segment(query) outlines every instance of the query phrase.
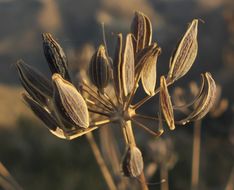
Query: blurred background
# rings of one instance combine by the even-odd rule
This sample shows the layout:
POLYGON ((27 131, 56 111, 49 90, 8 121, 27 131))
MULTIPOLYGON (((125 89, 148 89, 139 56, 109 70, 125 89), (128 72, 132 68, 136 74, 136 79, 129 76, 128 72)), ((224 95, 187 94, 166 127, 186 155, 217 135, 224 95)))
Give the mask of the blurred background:
MULTIPOLYGON (((170 56, 178 41, 187 28, 187 24, 197 17, 205 22, 200 22, 198 37, 199 50, 197 58, 191 70, 176 86, 188 88, 190 81, 200 82, 200 73, 210 71, 221 88, 220 102, 210 115, 201 121, 201 147, 199 189, 226 190, 234 190, 231 182, 234 178, 232 174, 234 166, 234 100, 234 0, 228 0, 132 0, 81 0, 77 1, 71 0, 0 0, 0 150, 0 160, 20 185, 24 189, 108 189, 94 158, 86 138, 82 137, 70 142, 58 139, 51 134, 44 126, 30 111, 22 101, 21 96, 23 90, 19 82, 15 64, 18 59, 22 59, 50 77, 49 70, 43 54, 41 32, 50 32, 60 43, 67 55, 69 62, 69 67, 75 71, 87 64, 94 50, 102 41, 101 21, 105 23, 107 43, 110 52, 112 56, 115 43, 115 34, 121 32, 125 33, 130 30, 130 25, 135 9, 143 12, 151 19, 153 28, 153 40, 157 42, 162 49, 162 54, 159 59, 158 70, 163 73, 167 72, 170 56)), ((186 190, 191 188, 192 157, 194 125, 190 124, 187 128, 178 126, 174 132, 167 131, 162 136, 162 141, 155 140, 158 144, 152 145, 154 137, 141 135, 142 130, 136 131, 145 161, 166 162, 166 157, 159 161, 160 153, 154 147, 164 143, 165 147, 169 143, 169 147, 173 160, 169 167, 169 190, 186 190)), ((148 180, 154 182, 160 181, 159 173, 156 168, 148 180)), ((150 189, 160 189, 160 185, 151 187, 150 189)), ((93 133, 98 140, 98 131, 93 133)), ((155 111, 149 107, 148 112, 155 111)))

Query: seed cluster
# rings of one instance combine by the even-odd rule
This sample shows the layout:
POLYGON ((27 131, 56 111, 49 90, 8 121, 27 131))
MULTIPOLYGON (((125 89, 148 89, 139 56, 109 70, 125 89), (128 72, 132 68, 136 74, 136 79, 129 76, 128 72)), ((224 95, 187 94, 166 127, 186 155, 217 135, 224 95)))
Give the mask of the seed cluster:
POLYGON ((143 160, 142 155, 136 144, 132 128, 132 123, 144 129, 151 134, 159 137, 163 132, 163 121, 167 124, 171 130, 175 130, 175 124, 180 124, 184 125, 188 122, 200 119, 206 115, 214 103, 216 92, 216 85, 210 73, 202 74, 202 85, 196 99, 182 107, 189 107, 193 106, 193 111, 184 118, 178 121, 174 117, 174 113, 176 105, 173 105, 168 89, 174 82, 186 74, 192 66, 196 58, 198 46, 197 40, 198 24, 198 19, 192 21, 178 45, 170 60, 169 69, 168 74, 160 76, 160 85, 156 87, 157 75, 157 62, 161 52, 161 49, 156 42, 152 42, 152 26, 148 17, 140 12, 136 12, 131 25, 131 31, 124 38, 122 34, 117 34, 117 42, 113 59, 109 57, 107 48, 101 44, 90 60, 89 72, 90 84, 88 79, 83 79, 77 89, 72 83, 72 78, 69 73, 67 59, 65 53, 57 41, 48 33, 42 33, 44 53, 52 74, 52 81, 48 80, 39 72, 21 60, 16 63, 21 82, 28 94, 23 94, 23 99, 31 109, 47 126, 52 133, 60 138, 71 140, 88 133, 98 128, 103 125, 111 123, 118 123, 123 133, 126 144, 126 152, 123 161, 122 166, 124 174, 131 177, 137 177, 141 175, 143 170, 143 160), (158 117, 146 116, 138 113, 138 109, 147 101, 159 93, 159 100, 158 117), (135 104, 131 103, 141 82, 146 95, 144 98, 135 104), (144 118, 157 122, 158 127, 152 129, 137 120, 137 118, 144 118), (112 90, 116 96, 110 96, 112 90))

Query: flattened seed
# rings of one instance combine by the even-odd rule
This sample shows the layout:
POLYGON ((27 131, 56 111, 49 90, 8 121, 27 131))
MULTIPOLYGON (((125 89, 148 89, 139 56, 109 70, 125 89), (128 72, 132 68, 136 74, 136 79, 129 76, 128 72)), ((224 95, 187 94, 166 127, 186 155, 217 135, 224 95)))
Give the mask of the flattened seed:
POLYGON ((172 80, 173 81, 178 79, 185 75, 189 70, 193 64, 195 60, 197 53, 198 47, 197 38, 198 24, 198 20, 194 19, 188 28, 185 34, 179 43, 177 48, 170 60, 170 66, 168 76, 168 78, 172 80))
POLYGON ((130 34, 128 34, 126 38, 126 43, 125 48, 123 54, 122 74, 123 89, 125 97, 127 97, 131 92, 134 86, 135 68, 134 53, 132 41, 132 35, 130 34))
POLYGON ((54 89, 54 98, 55 106, 57 111, 61 117, 62 118, 79 128, 88 128, 89 126, 89 115, 87 106, 83 98, 77 90, 72 84, 65 80, 58 74, 54 74, 52 77, 54 89))
POLYGON ((70 77, 68 71, 68 65, 66 56, 61 46, 55 40, 50 33, 44 33, 42 34, 43 42, 43 48, 45 57, 47 61, 52 74, 57 73, 58 73, 64 78, 69 81, 70 81, 70 77))
POLYGON ((149 56, 148 54, 148 58, 145 60, 147 60, 144 65, 143 68, 141 75, 142 84, 145 91, 149 96, 153 95, 156 87, 156 79, 157 73, 156 66, 158 57, 161 51, 160 48, 155 48, 149 56))
POLYGON ((117 43, 115 51, 115 55, 113 65, 113 71, 114 85, 117 96, 119 102, 122 102, 122 96, 123 92, 122 88, 123 89, 121 80, 122 78, 121 67, 122 69, 122 34, 118 34, 117 43))
POLYGON ((160 101, 161 109, 163 113, 165 119, 170 129, 170 130, 174 130, 175 128, 174 120, 174 116, 173 109, 170 96, 168 91, 167 86, 166 80, 164 76, 161 76, 160 81, 160 101))

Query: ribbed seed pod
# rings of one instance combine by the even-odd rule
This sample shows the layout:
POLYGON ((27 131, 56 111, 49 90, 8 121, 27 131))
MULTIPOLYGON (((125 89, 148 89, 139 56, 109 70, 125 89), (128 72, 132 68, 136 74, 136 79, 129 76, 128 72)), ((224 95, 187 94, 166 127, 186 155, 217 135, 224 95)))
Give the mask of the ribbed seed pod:
POLYGON ((89 76, 91 80, 91 81, 98 89, 101 93, 104 93, 104 89, 108 84, 110 77, 110 65, 106 54, 105 47, 102 45, 100 45, 98 49, 94 54, 91 59, 90 63, 89 72, 89 76))
POLYGON ((134 13, 136 14, 135 15, 132 21, 131 27, 131 31, 133 34, 136 40, 134 43, 134 49, 136 53, 142 49, 146 47, 151 44, 152 36, 152 26, 150 21, 148 17, 142 13, 138 11, 134 13))
POLYGON ((194 19, 188 28, 182 39, 180 41, 175 51, 170 60, 170 66, 168 76, 168 80, 169 78, 172 82, 180 78, 186 74, 194 63, 197 54, 198 48, 197 36, 198 28, 198 20, 194 19))
POLYGON ((122 167, 124 175, 130 177, 137 177, 142 173, 144 166, 142 155, 140 150, 136 147, 129 147, 127 150, 126 155, 125 153, 124 158, 122 163, 122 167))
POLYGON ((173 108, 172 105, 171 98, 168 91, 167 86, 166 80, 164 76, 161 76, 160 81, 160 101, 161 109, 163 113, 165 119, 171 131, 175 129, 174 118, 173 108))
POLYGON ((189 121, 193 121, 201 119, 203 117, 209 112, 213 105, 215 101, 216 93, 216 86, 215 82, 210 73, 206 72, 205 74, 202 74, 202 78, 204 82, 202 90, 200 96, 194 103, 194 110, 184 119, 180 121, 179 122, 179 123, 184 124, 188 123, 189 121))
POLYGON ((68 71, 68 65, 66 56, 62 48, 59 44, 52 36, 50 33, 44 33, 42 34, 43 42, 43 48, 45 57, 47 61, 52 74, 57 73, 58 73, 65 79, 69 81, 71 81, 68 71))
POLYGON ((41 73, 29 65, 24 62, 23 60, 19 60, 18 62, 17 60, 16 66, 18 71, 19 77, 20 75, 20 80, 25 89, 30 95, 32 98, 42 105, 47 105, 48 101, 48 98, 52 97, 53 93, 53 89, 52 86, 51 81, 47 80, 41 73))
MULTIPOLYGON (((69 82, 65 80, 58 74, 54 74, 52 77, 53 82, 54 92, 53 98, 56 109, 56 110, 62 121, 69 123, 76 128, 80 129, 84 129, 89 127, 89 115, 87 106, 85 101, 81 95, 73 85, 69 82)), ((64 126, 67 127, 67 125, 64 126)))

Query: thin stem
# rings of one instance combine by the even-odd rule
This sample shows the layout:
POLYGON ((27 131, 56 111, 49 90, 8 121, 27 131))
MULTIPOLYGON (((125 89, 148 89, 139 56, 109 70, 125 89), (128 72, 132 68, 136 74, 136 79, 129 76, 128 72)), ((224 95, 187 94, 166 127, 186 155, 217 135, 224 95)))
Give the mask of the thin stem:
POLYGON ((108 117, 110 117, 110 114, 106 113, 102 111, 98 111, 91 108, 87 108, 89 109, 87 110, 93 113, 94 113, 108 117))
POLYGON ((92 126, 98 126, 107 124, 112 122, 115 120, 106 119, 104 120, 93 122, 90 124, 90 128, 92 126))
POLYGON ((117 190, 116 186, 108 169, 102 156, 100 151, 94 138, 92 133, 88 133, 87 132, 86 137, 92 149, 94 155, 99 166, 103 176, 109 189, 112 190, 117 190))
POLYGON ((83 88, 82 90, 87 93, 93 98, 101 104, 103 106, 97 105, 95 106, 98 106, 106 111, 112 111, 112 108, 108 106, 107 105, 107 104, 97 97, 101 97, 100 96, 96 96, 89 92, 89 90, 83 88))
POLYGON ((198 120, 194 122, 194 130, 193 145, 193 149, 192 166, 192 180, 191 184, 192 190, 198 190, 199 178, 199 174, 200 156, 200 151, 201 133, 201 120, 198 120))
MULTIPOLYGON (((134 105, 133 104, 133 109, 137 110, 137 109, 145 103, 150 99, 160 92, 160 87, 159 87, 155 90, 154 94, 149 96, 149 95, 145 97, 137 103, 134 105)), ((173 81, 168 81, 167 87, 168 86, 170 85, 173 84, 173 81)))
POLYGON ((161 120, 158 118, 145 115, 141 114, 137 114, 133 116, 145 119, 148 119, 156 121, 157 121, 161 120))
MULTIPOLYGON (((132 147, 136 146, 136 144, 134 134, 132 128, 131 121, 127 121, 123 127, 122 126, 124 137, 125 137, 125 141, 127 145, 128 146, 132 147)), ((139 178, 141 182, 141 189, 144 190, 148 190, 148 188, 144 174, 144 172, 142 172, 139 177, 139 178)))
POLYGON ((168 175, 168 171, 166 167, 161 165, 160 170, 160 175, 161 181, 165 181, 162 183, 161 184, 161 190, 169 190, 168 175))
POLYGON ((86 90, 87 93, 95 97, 95 96, 100 98, 100 100, 98 100, 99 102, 103 101, 103 103, 108 105, 111 106, 113 105, 109 102, 109 100, 104 97, 106 96, 102 96, 102 94, 97 92, 91 88, 89 86, 86 82, 87 81, 83 81, 83 85, 85 85, 82 87, 85 87, 89 90, 86 90))
POLYGON ((138 126, 142 128, 152 135, 156 136, 156 137, 160 136, 163 132, 163 130, 161 130, 157 132, 154 131, 148 128, 143 124, 139 122, 138 121, 133 119, 132 117, 131 119, 133 122, 134 123, 138 126))
POLYGON ((0 161, 0 183, 2 187, 3 188, 7 189, 22 190, 22 189, 15 179, 14 179, 8 171, 0 161))

